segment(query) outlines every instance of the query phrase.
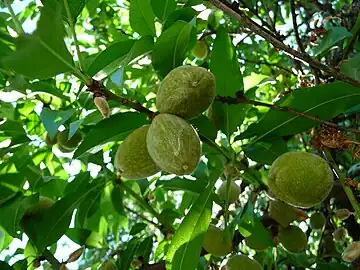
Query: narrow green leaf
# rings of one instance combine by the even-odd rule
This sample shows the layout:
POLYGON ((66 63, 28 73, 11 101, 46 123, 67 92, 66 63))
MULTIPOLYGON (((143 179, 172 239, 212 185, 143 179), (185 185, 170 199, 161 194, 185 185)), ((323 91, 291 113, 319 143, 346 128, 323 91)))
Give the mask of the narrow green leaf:
MULTIPOLYGON (((69 8, 73 22, 75 22, 78 16, 81 12, 85 6, 85 5, 88 0, 65 0, 68 2, 69 8)), ((64 4, 64 0, 56 0, 62 7, 62 11, 63 21, 64 19, 67 23, 69 21, 64 4)), ((49 3, 49 2, 53 4, 54 2, 54 0, 41 0, 42 3, 49 3)))
POLYGON ((80 145, 75 152, 74 158, 82 157, 85 152, 90 150, 105 143, 112 141, 120 140, 124 138, 131 132, 138 127, 147 123, 146 115, 140 113, 132 112, 127 112, 123 113, 118 113, 113 115, 109 118, 103 120, 93 127, 84 139, 80 145))
POLYGON ((314 56, 317 56, 331 48, 333 46, 340 41, 344 39, 352 36, 352 34, 344 27, 333 27, 329 29, 328 29, 324 36, 320 40, 320 42, 318 46, 314 48, 314 56))
POLYGON ((246 156, 254 161, 255 161, 260 164, 266 164, 271 165, 276 158, 285 153, 289 151, 285 142, 281 137, 276 137, 274 138, 268 138, 270 139, 260 141, 248 147, 245 145, 243 146, 243 150, 246 156))
POLYGON ((137 238, 133 238, 127 243, 125 251, 122 253, 119 270, 126 270, 130 269, 131 262, 133 261, 133 258, 136 251, 139 245, 139 239, 137 238))
POLYGON ((18 136, 25 135, 25 131, 20 121, 10 120, 8 119, 0 124, 0 136, 4 136, 14 137, 18 136))
MULTIPOLYGON (((298 111, 318 117, 324 120, 329 120, 351 107, 360 103, 360 95, 359 88, 343 82, 334 82, 336 83, 326 84, 310 88, 303 88, 294 90, 292 94, 288 95, 276 102, 277 105, 294 109, 298 111)), ((282 136, 296 134, 307 130, 320 124, 315 121, 285 112, 274 110, 269 110, 258 122, 249 126, 248 129, 235 139, 247 138, 257 136, 257 141, 260 140, 270 134, 275 136, 282 136)))
POLYGON ((45 93, 50 94, 59 98, 63 100, 70 101, 70 99, 69 97, 64 95, 60 89, 56 88, 56 86, 50 83, 43 81, 39 81, 32 83, 26 88, 32 91, 32 95, 41 94, 45 93))
POLYGON ((215 140, 217 136, 217 131, 215 127, 211 121, 210 122, 209 118, 204 115, 200 115, 200 116, 189 120, 189 124, 190 123, 193 125, 200 135, 204 136, 210 139, 215 141, 215 140))
POLYGON ((160 76, 165 77, 167 73, 176 67, 181 65, 185 57, 187 50, 192 42, 195 42, 196 36, 196 32, 192 25, 188 23, 181 21, 177 21, 168 29, 162 33, 155 44, 152 57, 152 62, 153 66, 156 71, 160 76))
POLYGON ((151 0, 151 5, 154 12, 157 17, 163 22, 167 19, 167 18, 176 8, 176 1, 174 0, 151 0))
POLYGON ((149 35, 156 36, 154 20, 155 19, 150 2, 150 0, 132 0, 130 4, 130 25, 132 29, 138 33, 143 36, 149 35))
POLYGON ((49 108, 44 107, 40 114, 40 118, 44 125, 44 126, 48 133, 50 138, 53 139, 56 135, 58 131, 58 128, 63 124, 74 114, 75 110, 75 109, 72 108, 65 111, 54 111, 49 108))
POLYGON ((131 235, 135 235, 139 233, 144 230, 147 226, 147 224, 143 223, 136 223, 131 229, 129 234, 131 235))
POLYGON ((9 56, 0 59, 4 66, 11 68, 16 72, 31 78, 45 78, 52 77, 58 74, 70 71, 75 69, 74 66, 72 57, 66 47, 64 42, 65 32, 61 16, 61 6, 56 2, 54 3, 47 3, 41 10, 41 15, 37 26, 37 30, 31 35, 25 35, 21 36, 16 39, 17 50, 9 56))
POLYGON ((152 252, 153 244, 153 236, 148 236, 150 237, 145 238, 139 245, 137 253, 138 255, 142 256, 142 260, 144 265, 148 264, 149 262, 150 256, 152 252))
POLYGON ((8 234, 6 230, 0 226, 0 251, 4 250, 5 249, 9 246, 13 239, 13 237, 12 236, 8 234))
POLYGON ((14 268, 7 263, 3 261, 0 261, 0 269, 5 270, 14 270, 14 268))
MULTIPOLYGON (((237 60, 236 52, 231 39, 223 27, 218 29, 211 56, 210 65, 210 69, 216 78, 216 83, 217 95, 235 97, 237 92, 243 90, 244 87, 243 82, 243 78, 237 60)), ((234 104, 230 105, 224 103, 214 102, 211 109, 211 117, 216 127, 222 131, 229 139, 231 135, 244 120, 246 111, 249 106, 242 104, 234 104)))
POLYGON ((118 213, 120 215, 125 215, 124 207, 123 205, 123 201, 124 191, 121 185, 116 185, 118 186, 115 186, 111 193, 111 197, 114 208, 118 213))
POLYGON ((356 80, 360 81, 360 53, 358 53, 351 58, 342 62, 340 67, 341 71, 342 72, 347 75, 356 80))
POLYGON ((190 7, 183 7, 183 8, 176 10, 170 14, 165 23, 163 27, 163 32, 172 26, 175 22, 179 21, 183 21, 188 23, 194 19, 197 16, 198 12, 192 8, 190 7))
POLYGON ((187 270, 196 269, 199 259, 204 234, 207 230, 211 219, 211 215, 212 203, 211 196, 213 192, 213 188, 222 171, 214 170, 213 171, 209 178, 209 182, 206 188, 200 195, 191 208, 188 214, 187 214, 173 237, 172 241, 166 256, 166 269, 171 270, 187 270))
POLYGON ((161 187, 167 190, 180 190, 192 192, 198 194, 200 194, 206 187, 206 183, 201 181, 195 180, 197 181, 185 179, 180 177, 175 177, 175 178, 168 180, 159 180, 155 183, 157 187, 161 187))

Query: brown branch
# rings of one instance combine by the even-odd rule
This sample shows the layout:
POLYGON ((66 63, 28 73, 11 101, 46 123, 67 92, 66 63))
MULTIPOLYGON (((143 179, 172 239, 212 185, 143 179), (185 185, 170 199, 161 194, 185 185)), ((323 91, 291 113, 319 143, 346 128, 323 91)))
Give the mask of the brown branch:
POLYGON ((261 106, 280 111, 290 113, 297 116, 315 121, 328 126, 334 127, 338 129, 350 132, 357 134, 360 134, 360 130, 357 130, 357 129, 340 126, 338 124, 323 120, 315 116, 314 116, 301 112, 295 110, 290 108, 284 107, 274 104, 270 104, 252 100, 250 100, 245 97, 239 97, 233 98, 235 97, 229 97, 217 96, 216 99, 217 100, 224 103, 231 104, 241 104, 241 103, 254 105, 255 106, 261 106))
POLYGON ((142 106, 140 102, 134 101, 117 95, 113 93, 104 87, 104 85, 99 81, 93 79, 91 84, 87 85, 88 89, 88 91, 92 92, 95 96, 101 96, 107 99, 108 100, 112 100, 117 102, 124 106, 131 108, 139 112, 147 114, 150 119, 154 118, 156 114, 156 113, 142 106))
POLYGON ((243 25, 243 26, 248 28, 255 33, 271 43, 273 46, 282 50, 292 57, 302 61, 306 63, 312 67, 317 68, 333 76, 337 79, 342 81, 347 82, 355 86, 360 87, 360 82, 351 78, 340 72, 336 69, 330 66, 325 65, 306 54, 297 51, 293 49, 286 45, 266 29, 262 27, 252 20, 247 16, 240 10, 235 11, 230 7, 225 4, 219 0, 209 0, 212 4, 235 19, 243 25))

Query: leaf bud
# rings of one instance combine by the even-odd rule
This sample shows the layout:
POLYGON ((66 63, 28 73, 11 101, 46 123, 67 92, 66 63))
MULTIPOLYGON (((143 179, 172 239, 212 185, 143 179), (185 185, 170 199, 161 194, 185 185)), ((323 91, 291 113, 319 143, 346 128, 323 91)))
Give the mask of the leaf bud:
POLYGON ((110 116, 111 112, 110 108, 106 99, 100 96, 99 98, 98 96, 94 98, 94 103, 98 109, 102 114, 105 117, 103 118, 108 118, 110 116))

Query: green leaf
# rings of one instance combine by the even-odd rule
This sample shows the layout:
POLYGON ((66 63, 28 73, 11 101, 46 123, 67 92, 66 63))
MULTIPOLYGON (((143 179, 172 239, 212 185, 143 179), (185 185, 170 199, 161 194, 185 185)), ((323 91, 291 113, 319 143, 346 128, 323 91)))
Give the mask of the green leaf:
POLYGON ((150 0, 132 0, 130 4, 130 15, 129 13, 130 19, 130 25, 132 29, 138 33, 143 36, 149 35, 156 36, 155 26, 154 22, 155 16, 154 16, 150 2, 150 0))
POLYGON ((352 34, 344 27, 331 27, 320 40, 319 44, 318 46, 314 48, 314 56, 317 56, 331 48, 333 46, 340 41, 344 39, 352 36, 352 34))
POLYGON ((289 151, 285 142, 281 137, 274 137, 276 138, 271 138, 257 142, 254 144, 248 146, 246 145, 243 146, 243 150, 246 156, 256 162, 260 164, 266 164, 271 165, 276 158, 285 153, 289 151))
MULTIPOLYGON (((73 22, 76 22, 76 20, 78 16, 81 12, 85 6, 85 5, 88 0, 66 0, 69 6, 69 8, 73 22)), ((64 0, 56 0, 62 7, 62 11, 63 19, 67 22, 69 21, 65 7, 64 2, 64 0)), ((47 3, 49 2, 54 3, 54 0, 41 0, 42 4, 47 3)))
POLYGON ((39 81, 29 84, 28 89, 31 90, 32 90, 32 95, 41 94, 45 93, 50 94, 59 98, 70 102, 70 98, 69 97, 64 95, 60 89, 56 88, 56 86, 50 83, 43 81, 39 81))
MULTIPOLYGON (((292 94, 288 95, 276 102, 276 105, 291 108, 297 111, 312 115, 324 120, 329 120, 351 107, 360 103, 360 95, 359 88, 343 82, 334 82, 336 83, 326 84, 310 88, 303 88, 294 90, 292 94)), ((249 126, 247 130, 234 139, 248 138, 253 136, 257 136, 257 141, 260 140, 270 134, 276 136, 282 136, 296 134, 307 130, 320 124, 315 121, 285 112, 274 110, 269 110, 258 122, 249 126)))
POLYGON ((82 157, 86 151, 89 151, 95 147, 101 147, 102 144, 109 142, 123 139, 130 133, 135 129, 145 124, 147 124, 146 115, 140 113, 132 112, 127 112, 123 113, 119 113, 115 114, 108 118, 103 120, 93 127, 84 139, 80 145, 75 152, 74 158, 82 157))
POLYGON ((100 53, 92 62, 88 68, 87 72, 90 76, 94 76, 98 71, 103 70, 109 74, 120 67, 123 67, 130 63, 132 60, 140 56, 149 52, 153 49, 154 42, 153 37, 149 36, 145 36, 137 40, 128 40, 115 43, 110 46, 100 53))
POLYGON ((139 245, 139 239, 137 238, 133 238, 127 243, 125 251, 122 253, 119 270, 126 270, 130 269, 131 262, 133 261, 133 258, 136 251, 139 245))
POLYGON ((118 186, 115 186, 111 193, 111 197, 114 208, 120 215, 125 215, 124 207, 123 205, 123 201, 124 191, 121 185, 116 185, 118 186))
POLYGON ((47 3, 41 10, 41 15, 37 26, 37 30, 31 35, 22 35, 16 39, 17 50, 9 56, 2 58, 1 62, 7 67, 12 69, 16 72, 31 78, 45 78, 52 77, 58 74, 74 70, 73 60, 71 55, 67 49, 64 42, 65 32, 61 17, 61 6, 57 3, 51 4, 47 3))
POLYGON ((81 190, 77 190, 67 195, 60 200, 55 203, 51 208, 45 211, 41 219, 31 223, 29 237, 34 243, 37 248, 40 252, 45 248, 50 245, 56 242, 61 236, 65 234, 69 227, 71 221, 73 210, 84 200, 89 197, 87 196, 104 185, 104 181, 95 181, 92 183, 87 185, 83 188, 81 190))
POLYGON ((200 115, 200 116, 189 120, 189 123, 193 125, 200 135, 204 136, 214 141, 216 141, 215 140, 217 136, 217 131, 215 127, 209 119, 209 118, 204 115, 200 115))
POLYGON ((5 136, 14 137, 18 136, 25 135, 25 131, 23 127, 21 122, 19 121, 10 120, 8 119, 0 124, 0 136, 5 136))
POLYGON ((187 50, 192 42, 195 42, 196 36, 196 32, 192 25, 188 23, 181 21, 177 21, 168 29, 162 33, 155 44, 152 56, 152 62, 153 66, 156 71, 160 76, 165 77, 167 74, 169 72, 176 67, 181 66, 185 58, 187 50))
POLYGON ((0 226, 0 251, 4 250, 5 249, 9 246, 13 239, 13 237, 12 236, 8 234, 6 230, 0 226))
POLYGON ((45 107, 41 112, 40 114, 40 118, 44 125, 44 126, 48 133, 50 138, 53 139, 56 135, 58 131, 58 128, 63 124, 74 114, 75 110, 75 109, 72 108, 65 111, 54 111, 50 109, 45 107))
POLYGON ((340 68, 342 73, 343 73, 356 80, 360 81, 360 53, 357 53, 356 55, 349 59, 344 61, 342 61, 340 68))
POLYGON ((136 223, 131 229, 129 234, 131 235, 135 235, 139 233, 144 230, 147 226, 147 224, 143 223, 136 223))
POLYGON ((18 225, 26 210, 32 205, 37 204, 39 196, 37 194, 29 196, 24 196, 20 193, 19 193, 14 197, 2 204, 0 208, 0 225, 13 237, 18 237, 17 231, 18 229, 18 225))
POLYGON ((186 4, 184 5, 187 6, 192 6, 199 5, 203 3, 203 0, 187 0, 186 4))
POLYGON ((346 265, 339 263, 319 263, 315 269, 318 270, 349 270, 354 269, 346 265))
POLYGON ((14 268, 7 263, 3 261, 0 261, 0 269, 5 270, 14 270, 14 268))
POLYGON ((212 202, 211 198, 214 186, 222 171, 214 170, 210 176, 208 185, 195 202, 174 235, 168 251, 166 255, 166 269, 170 270, 185 269, 183 270, 195 269, 198 263, 204 234, 207 230, 210 223, 211 217, 212 202))
POLYGON ((180 21, 189 22, 193 20, 197 15, 198 14, 197 11, 190 7, 185 7, 187 8, 182 8, 174 11, 174 12, 170 14, 163 27, 163 32, 172 26, 175 22, 180 21))
POLYGON ((198 194, 200 194, 206 187, 206 183, 203 181, 198 181, 190 180, 179 177, 175 177, 175 178, 168 180, 159 180, 155 183, 157 187, 161 187, 167 190, 179 190, 192 192, 198 194))
POLYGON ((138 255, 142 256, 142 260, 144 265, 148 264, 149 263, 149 259, 152 252, 153 244, 153 238, 154 237, 150 236, 146 238, 139 244, 138 251, 138 255))
POLYGON ((164 22, 167 18, 176 8, 176 1, 174 0, 151 0, 151 5, 153 10, 155 14, 160 20, 160 21, 164 22))
MULTIPOLYGON (((210 65, 210 69, 216 78, 216 83, 217 95, 235 97, 237 92, 243 90, 244 87, 243 82, 243 78, 237 60, 236 52, 231 39, 223 27, 221 27, 217 30, 217 34, 211 56, 210 65)), ((211 110, 211 117, 216 127, 222 131, 229 139, 231 135, 244 120, 246 111, 249 106, 245 104, 228 104, 217 102, 213 103, 211 110)))
POLYGON ((85 245, 87 247, 102 248, 103 246, 103 238, 99 233, 86 229, 75 228, 71 228, 67 230, 66 235, 74 242, 80 245, 81 246, 85 245))

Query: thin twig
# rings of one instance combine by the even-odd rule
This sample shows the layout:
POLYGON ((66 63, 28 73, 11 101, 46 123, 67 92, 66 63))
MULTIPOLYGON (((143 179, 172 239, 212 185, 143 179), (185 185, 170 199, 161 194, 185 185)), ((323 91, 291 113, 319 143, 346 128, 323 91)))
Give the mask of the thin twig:
POLYGON ((82 71, 84 71, 83 60, 80 49, 79 44, 77 37, 74 23, 70 9, 68 2, 68 0, 64 0, 64 4, 66 11, 70 28, 72 32, 77 53, 79 68, 82 71))
POLYGON ((300 112, 290 108, 284 107, 274 104, 270 104, 252 100, 250 100, 244 97, 239 98, 218 96, 217 95, 216 100, 226 103, 231 104, 241 104, 241 103, 254 105, 257 106, 261 106, 293 114, 294 115, 312 120, 332 127, 357 134, 360 134, 360 130, 344 127, 339 125, 319 118, 302 112, 300 112))
POLYGON ((10 5, 9 0, 4 0, 5 5, 8 9, 10 13, 14 23, 16 30, 19 36, 20 34, 25 36, 25 32, 22 26, 22 25, 15 14, 14 10, 12 8, 11 3, 10 5))
POLYGON ((276 63, 271 63, 264 61, 250 60, 252 59, 239 58, 239 60, 243 60, 242 61, 254 64, 262 65, 266 65, 270 67, 274 67, 283 71, 289 74, 292 74, 296 76, 298 75, 293 72, 293 71, 286 68, 276 63))
POLYGON ((345 184, 345 180, 338 167, 331 155, 330 150, 325 148, 323 151, 328 161, 333 169, 336 173, 337 178, 338 178, 340 183, 344 190, 354 210, 356 215, 356 219, 359 219, 360 217, 360 206, 355 197, 350 187, 345 184))
POLYGON ((140 213, 133 210, 125 205, 124 204, 124 208, 131 213, 139 217, 145 221, 153 225, 161 230, 161 225, 160 225, 153 221, 149 219, 140 213))
POLYGON ((272 44, 277 48, 281 49, 293 58, 304 61, 306 63, 315 68, 317 68, 333 76, 337 79, 342 81, 347 82, 355 86, 360 87, 360 82, 351 78, 340 72, 336 69, 330 66, 328 66, 314 59, 310 56, 297 51, 293 49, 286 45, 275 36, 266 29, 261 26, 252 20, 247 16, 240 10, 235 11, 230 7, 225 4, 219 0, 209 0, 212 4, 235 19, 243 25, 243 26, 248 28, 255 33, 259 35, 272 44))

